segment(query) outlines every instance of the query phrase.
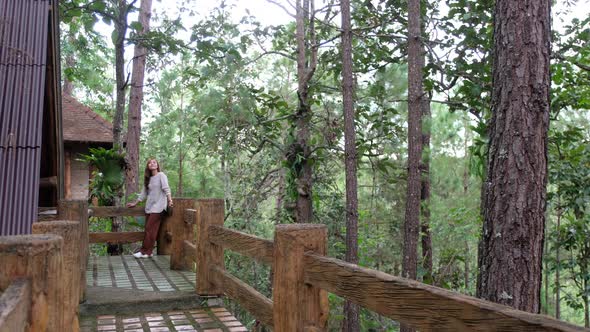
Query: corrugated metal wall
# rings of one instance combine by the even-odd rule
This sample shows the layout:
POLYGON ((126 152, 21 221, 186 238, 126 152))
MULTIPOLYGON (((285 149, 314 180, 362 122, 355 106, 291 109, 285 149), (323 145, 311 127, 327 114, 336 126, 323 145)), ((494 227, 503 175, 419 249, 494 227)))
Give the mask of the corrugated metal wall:
POLYGON ((50 0, 0 0, 0 213, 0 235, 30 234, 32 221, 36 218, 38 202, 42 128, 42 122, 47 64, 47 42, 48 36, 50 0))

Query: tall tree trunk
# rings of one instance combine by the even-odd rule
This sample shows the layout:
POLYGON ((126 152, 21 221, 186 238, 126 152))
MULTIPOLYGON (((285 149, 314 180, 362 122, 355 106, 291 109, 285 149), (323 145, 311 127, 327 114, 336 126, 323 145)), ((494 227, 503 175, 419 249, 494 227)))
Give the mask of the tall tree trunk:
POLYGON ((549 124, 550 88, 549 64, 550 56, 550 1, 497 0, 495 9, 492 117, 489 126, 488 170, 485 191, 483 234, 480 244, 478 261, 480 272, 477 285, 477 297, 511 306, 517 309, 535 313, 539 313, 542 270, 542 256, 545 218, 547 171, 547 133, 549 124))
MULTIPOLYGON (((404 240, 402 270, 402 276, 411 279, 417 279, 417 249, 419 233, 420 218, 421 179, 420 166, 422 154, 422 123, 421 119, 423 102, 423 87, 422 82, 424 61, 421 37, 421 8, 420 0, 408 0, 408 7, 408 171, 404 229, 404 240)), ((406 325, 402 325, 399 331, 414 331, 406 325)))
MULTIPOLYGON (((560 276, 561 264, 560 249, 560 245, 559 241, 556 241, 556 262, 555 285, 555 300, 556 304, 555 309, 555 315, 556 319, 560 319, 561 310, 560 305, 560 276)), ((562 210, 560 204, 560 200, 558 196, 557 224, 557 231, 559 232, 560 227, 561 223, 562 210)))
MULTIPOLYGON (((129 195, 138 191, 139 167, 139 145, 141 129, 141 112, 143 100, 143 89, 147 51, 146 47, 140 41, 135 44, 132 70, 131 87, 129 101, 129 108, 127 128, 126 153, 127 164, 126 175, 126 194, 129 195)), ((139 15, 139 22, 142 26, 141 30, 138 34, 139 38, 143 36, 149 31, 149 27, 151 14, 152 0, 141 0, 139 15)))
MULTIPOLYGON (((278 180, 276 200, 275 211, 276 209, 275 215, 276 223, 281 223, 283 215, 283 209, 285 209, 284 205, 285 199, 284 201, 285 191, 285 168, 281 168, 279 171, 278 180)), ((281 160, 281 164, 283 163, 281 160)))
POLYGON ((179 119, 179 141, 178 164, 178 180, 177 195, 182 197, 183 193, 183 171, 185 154, 184 147, 184 123, 185 119, 184 108, 184 92, 181 92, 180 98, 179 119))
POLYGON ((127 82, 126 80, 124 66, 125 61, 124 56, 124 44, 127 27, 127 20, 128 8, 126 0, 118 0, 118 9, 117 19, 114 23, 115 27, 115 33, 116 37, 114 41, 115 53, 115 67, 116 89, 116 97, 115 114, 113 120, 113 141, 119 152, 123 153, 123 143, 122 134, 123 118, 125 111, 125 102, 127 82))
MULTIPOLYGON (((582 298, 583 298, 584 308, 584 316, 585 326, 586 328, 590 328, 590 308, 589 299, 588 295, 583 295, 582 298)), ((588 284, 588 279, 584 278, 583 284, 585 290, 588 290, 589 285, 588 284)))
POLYGON ((314 10, 314 0, 296 1, 296 36, 297 44, 298 106, 296 114, 296 138, 289 152, 290 158, 295 165, 297 195, 295 213, 295 223, 307 223, 311 221, 313 213, 312 198, 312 189, 313 181, 312 177, 311 150, 309 143, 310 133, 311 109, 309 102, 309 83, 315 71, 317 60, 317 51, 314 22, 312 14, 314 10))
MULTIPOLYGON (((64 81, 62 90, 64 94, 72 96, 73 92, 74 86, 72 81, 68 80, 67 76, 64 75, 63 78, 64 81)), ((75 58, 73 53, 67 56, 65 60, 65 68, 73 68, 75 65, 75 58)), ((67 35, 68 41, 70 44, 74 44, 75 40, 75 35, 71 28, 70 28, 67 35)))
MULTIPOLYGON (((353 76, 352 49, 352 38, 350 4, 350 0, 341 0, 341 7, 342 31, 342 86, 343 102, 344 124, 345 148, 346 216, 346 250, 345 257, 346 261, 354 264, 358 264, 358 208, 357 185, 357 159, 355 121, 354 99, 353 94, 354 89, 353 76)), ((359 306, 347 300, 344 305, 344 319, 342 331, 349 332, 355 332, 360 330, 359 313, 359 306)))
MULTIPOLYGON (((125 92, 127 84, 125 76, 124 65, 124 42, 127 29, 127 16, 129 7, 126 0, 118 0, 117 5, 117 20, 114 21, 116 37, 114 41, 115 51, 115 66, 116 88, 116 97, 115 114, 113 120, 113 142, 119 153, 123 153, 123 143, 122 134, 123 118, 125 111, 125 92)), ((111 227, 111 232, 119 232, 122 221, 122 217, 113 217, 111 227)), ((121 253, 122 249, 122 245, 113 245, 109 244, 106 251, 111 255, 117 255, 121 253)), ((114 201, 114 206, 121 206, 123 195, 123 187, 117 191, 114 201)))
POLYGON ((231 175, 229 170, 229 166, 226 160, 227 159, 226 152, 222 150, 221 157, 221 167, 223 176, 224 190, 224 194, 225 208, 228 213, 231 213, 233 209, 232 202, 232 194, 231 179, 231 175))
POLYGON ((422 257, 422 266, 425 272, 423 282, 430 284, 433 282, 433 271, 432 240, 430 228, 430 220, 431 216, 430 207, 431 186, 430 177, 430 166, 431 152, 430 148, 431 126, 431 119, 430 98, 423 98, 422 115, 422 148, 421 203, 421 209, 422 213, 421 220, 421 235, 422 257))
MULTIPOLYGON (((464 153, 466 157, 466 162, 464 166, 463 175, 463 198, 466 198, 468 196, 469 184, 469 162, 467 156, 469 156, 469 149, 468 145, 471 138, 468 120, 465 116, 464 119, 464 127, 465 131, 464 148, 464 153)), ((469 291, 470 287, 470 259, 471 253, 469 244, 469 240, 465 237, 464 244, 465 251, 464 264, 464 279, 465 289, 467 290, 467 294, 473 294, 469 291)))
POLYGON ((544 288, 544 305, 541 305, 541 313, 547 315, 549 311, 549 298, 550 300, 549 291, 549 272, 547 260, 548 248, 548 239, 549 238, 545 237, 544 242, 543 257, 546 257, 543 261, 543 265, 544 265, 543 269, 545 274, 543 278, 544 288))

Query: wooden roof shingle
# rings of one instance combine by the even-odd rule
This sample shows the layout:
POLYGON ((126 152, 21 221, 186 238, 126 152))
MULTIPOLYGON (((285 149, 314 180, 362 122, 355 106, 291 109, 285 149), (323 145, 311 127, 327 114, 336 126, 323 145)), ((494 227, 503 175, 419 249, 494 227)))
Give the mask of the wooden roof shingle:
POLYGON ((63 124, 63 138, 65 142, 84 142, 113 143, 112 124, 93 111, 88 107, 84 105, 71 96, 63 93, 62 98, 63 124))

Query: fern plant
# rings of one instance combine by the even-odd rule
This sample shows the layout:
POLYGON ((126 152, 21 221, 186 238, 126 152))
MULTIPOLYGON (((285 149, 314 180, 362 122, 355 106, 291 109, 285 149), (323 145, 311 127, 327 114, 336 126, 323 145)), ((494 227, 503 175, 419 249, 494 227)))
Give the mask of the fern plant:
POLYGON ((116 148, 111 149, 99 148, 89 148, 89 154, 81 154, 80 160, 85 161, 94 168, 93 175, 89 185, 90 191, 90 199, 97 198, 99 205, 104 206, 112 205, 117 194, 124 184, 125 159, 124 154, 118 153, 116 148))

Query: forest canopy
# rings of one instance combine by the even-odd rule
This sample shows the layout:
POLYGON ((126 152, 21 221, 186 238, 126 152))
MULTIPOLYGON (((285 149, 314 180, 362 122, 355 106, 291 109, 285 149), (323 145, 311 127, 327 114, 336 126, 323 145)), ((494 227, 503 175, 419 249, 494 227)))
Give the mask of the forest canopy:
MULTIPOLYGON (((61 0, 61 44, 63 89, 115 124, 115 138, 129 165, 123 197, 133 195, 141 185, 144 163, 148 157, 156 157, 167 174, 174 197, 224 198, 227 227, 271 239, 275 224, 297 222, 323 223, 328 226, 330 256, 347 260, 394 275, 403 275, 404 229, 412 183, 417 182, 426 198, 415 197, 420 224, 415 279, 469 295, 477 295, 478 249, 482 236, 491 124, 495 108, 494 85, 499 83, 493 69, 496 53, 494 39, 494 1, 447 0, 419 2, 417 23, 408 18, 409 1, 385 0, 350 0, 350 30, 343 29, 341 4, 332 0, 305 0, 307 10, 300 11, 293 0, 212 1, 61 0), (354 167, 357 239, 350 234, 350 173, 354 167), (343 40, 347 30, 350 36, 351 92, 347 96, 343 40), (413 136, 420 146, 414 179, 408 149, 413 136), (414 137, 409 119, 417 106, 421 119, 414 137), (417 96, 408 77, 420 62, 417 96), (418 32, 415 38, 409 38, 408 27, 413 21, 418 32), (347 137, 346 122, 354 128, 354 141, 347 137), (358 253, 351 253, 348 239, 358 244, 358 253), (347 97, 352 101, 349 117, 345 114, 347 97), (352 154, 356 159, 346 164, 352 154)), ((589 326, 590 264, 590 14, 587 3, 582 0, 557 3, 551 11, 547 146, 544 152, 547 165, 540 312, 580 325, 589 326)), ((268 296, 271 286, 267 267, 226 254, 226 267, 268 296)), ((361 308, 360 330, 393 330, 398 324, 361 308)), ((341 326, 343 300, 333 295, 329 326, 341 326)), ((254 319, 232 302, 232 309, 244 323, 254 324, 254 319)))

